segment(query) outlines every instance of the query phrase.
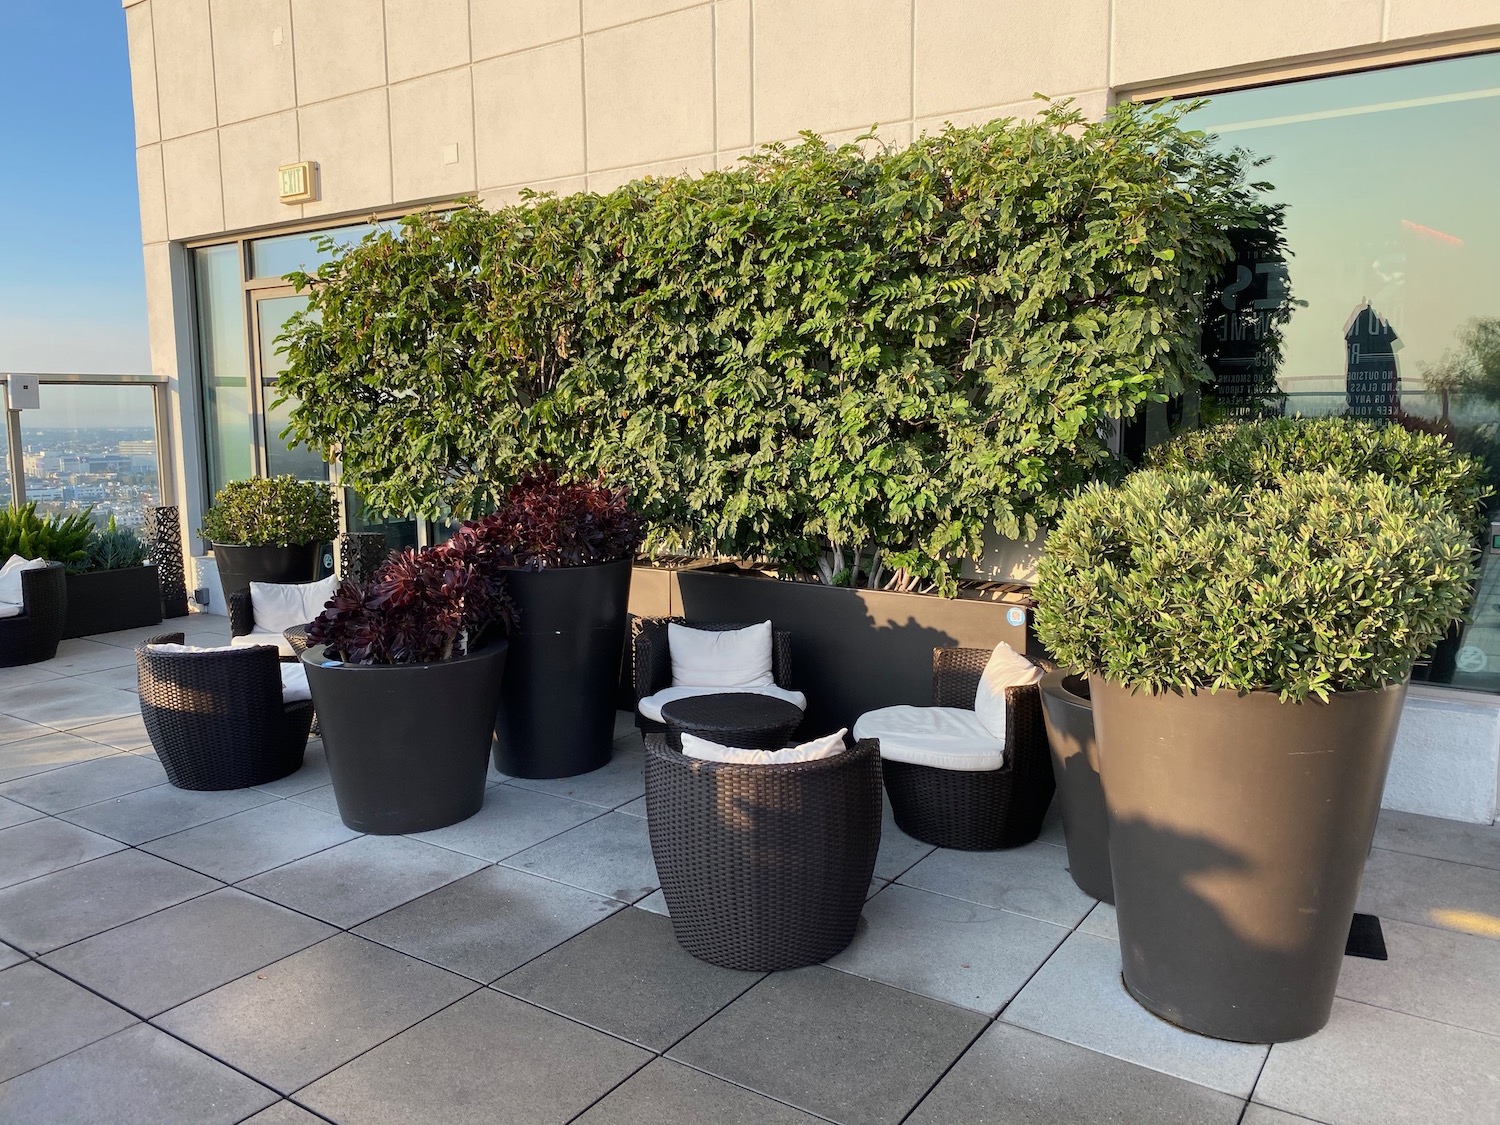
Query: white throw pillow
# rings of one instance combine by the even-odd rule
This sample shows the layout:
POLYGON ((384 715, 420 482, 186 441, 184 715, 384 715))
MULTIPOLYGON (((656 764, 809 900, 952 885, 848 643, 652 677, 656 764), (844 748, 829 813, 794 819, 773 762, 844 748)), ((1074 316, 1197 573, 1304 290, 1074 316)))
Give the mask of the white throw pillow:
POLYGON ((18 555, 12 555, 0 570, 0 601, 19 607, 24 605, 21 573, 25 571, 45 568, 48 564, 46 559, 28 560, 18 555))
POLYGON ((311 694, 305 670, 300 661, 294 663, 288 662, 279 664, 282 687, 282 698, 284 703, 311 700, 311 694))
POLYGON ((688 733, 682 734, 682 751, 685 756, 702 760, 739 764, 772 765, 814 761, 831 757, 845 750, 845 728, 834 734, 789 748, 771 751, 726 747, 688 733))
POLYGON ((321 614, 326 603, 337 590, 338 581, 335 575, 318 582, 285 584, 250 582, 250 595, 256 629, 278 633, 297 626, 308 624, 321 614))
POLYGON ((668 641, 671 658, 673 686, 716 687, 720 688, 765 687, 774 684, 772 669, 772 626, 769 620, 739 630, 717 631, 695 629, 674 623, 668 624, 668 641))
POLYGON ((1005 689, 1009 687, 1039 683, 1043 675, 1042 670, 1006 643, 1001 641, 995 648, 981 675, 976 692, 974 710, 981 723, 995 738, 1004 740, 1006 733, 1006 712, 1005 689))

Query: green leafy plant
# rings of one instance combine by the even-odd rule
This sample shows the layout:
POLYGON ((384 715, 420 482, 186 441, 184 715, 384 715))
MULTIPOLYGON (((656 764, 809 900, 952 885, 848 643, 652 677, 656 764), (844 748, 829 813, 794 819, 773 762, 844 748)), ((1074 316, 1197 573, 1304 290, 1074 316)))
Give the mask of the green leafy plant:
POLYGON ((118 528, 115 518, 112 514, 106 527, 102 529, 94 529, 89 537, 85 553, 77 568, 80 571, 105 571, 143 566, 149 559, 149 547, 132 528, 118 528))
POLYGON ((332 540, 338 533, 338 507, 331 486, 320 482, 300 481, 289 475, 270 478, 260 478, 231 482, 220 489, 211 507, 205 514, 200 534, 213 543, 276 546, 325 543, 332 540))
POLYGON ((1063 663, 1121 684, 1151 690, 1270 690, 1291 701, 1401 682, 1417 659, 1466 609, 1476 553, 1468 530, 1445 502, 1372 475, 1349 479, 1334 471, 1286 473, 1267 486, 1234 487, 1202 473, 1148 470, 1132 474, 1120 487, 1090 486, 1070 500, 1051 534, 1035 588, 1037 637, 1063 663))
POLYGON ((92 508, 65 515, 57 513, 44 517, 37 514, 35 501, 18 508, 12 506, 0 513, 0 562, 17 554, 29 559, 41 558, 63 563, 72 571, 84 560, 93 527, 91 519, 92 508))
POLYGON ((1122 105, 1096 123, 1056 104, 1032 121, 1007 120, 925 136, 907 148, 872 153, 807 137, 795 146, 773 145, 726 172, 632 182, 606 195, 539 197, 491 213, 474 206, 412 217, 292 279, 310 300, 283 335, 290 438, 341 457, 344 477, 378 511, 468 517, 491 511, 527 464, 550 463, 582 476, 629 482, 648 524, 647 548, 765 558, 810 572, 825 552, 852 575, 906 574, 951 590, 961 555, 979 556, 987 529, 1026 538, 1055 518, 1060 502, 1081 483, 1114 471, 1103 425, 1207 378, 1199 350, 1203 294, 1234 251, 1231 231, 1280 231, 1281 209, 1262 200, 1247 154, 1222 152, 1178 121, 1184 109, 1122 105))

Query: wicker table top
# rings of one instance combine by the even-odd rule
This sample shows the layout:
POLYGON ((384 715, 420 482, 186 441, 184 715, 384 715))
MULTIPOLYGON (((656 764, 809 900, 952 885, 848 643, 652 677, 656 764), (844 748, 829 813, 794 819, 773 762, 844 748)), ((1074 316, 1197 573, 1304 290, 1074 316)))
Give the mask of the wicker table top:
POLYGON ((688 732, 720 744, 739 748, 778 749, 786 743, 802 720, 803 711, 793 704, 775 697, 745 692, 727 692, 675 700, 662 706, 662 719, 667 729, 667 742, 673 749, 680 749, 682 733, 688 732))
POLYGON ((283 635, 296 654, 306 651, 309 646, 307 635, 308 625, 298 625, 284 631, 283 635))

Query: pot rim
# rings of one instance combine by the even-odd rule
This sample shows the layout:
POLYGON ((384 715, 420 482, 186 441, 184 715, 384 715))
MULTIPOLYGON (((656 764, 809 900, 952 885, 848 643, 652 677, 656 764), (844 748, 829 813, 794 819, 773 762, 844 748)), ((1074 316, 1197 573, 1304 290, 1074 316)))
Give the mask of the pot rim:
POLYGON ((508 649, 509 638, 487 639, 482 645, 466 654, 441 661, 417 662, 398 664, 363 664, 343 662, 328 664, 323 663, 326 646, 322 645, 311 646, 299 655, 299 660, 308 666, 324 671, 350 670, 379 672, 397 670, 418 670, 447 668, 490 657, 508 649))
POLYGON ((1096 679, 1106 687, 1127 692, 1133 696, 1143 694, 1153 697, 1171 695, 1179 698, 1194 697, 1231 697, 1236 698, 1269 697, 1293 706, 1299 703, 1322 704, 1336 699, 1372 696, 1409 687, 1410 675, 1399 681, 1390 681, 1374 688, 1330 691, 1327 702, 1313 694, 1300 701, 1290 700, 1282 701, 1278 692, 1268 689, 1242 690, 1196 686, 1189 689, 1175 688, 1152 691, 1142 684, 1130 684, 1110 679, 1101 673, 1090 672, 1085 675, 1092 687, 1096 679))
POLYGON ((627 555, 620 558, 580 564, 569 564, 536 568, 524 566, 504 565, 496 568, 508 574, 514 573, 529 574, 546 574, 577 571, 619 564, 623 562, 633 563, 633 558, 627 555))

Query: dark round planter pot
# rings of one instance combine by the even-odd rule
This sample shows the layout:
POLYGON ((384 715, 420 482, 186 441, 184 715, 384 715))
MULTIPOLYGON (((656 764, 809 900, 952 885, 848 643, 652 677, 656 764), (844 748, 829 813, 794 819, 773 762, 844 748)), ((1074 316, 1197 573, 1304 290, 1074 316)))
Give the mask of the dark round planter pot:
POLYGON ((1274 693, 1139 693, 1089 677, 1109 826, 1109 844, 1125 985, 1136 999, 1155 1014, 1192 1031, 1222 1039, 1261 1043, 1294 1040, 1317 1032, 1328 1021, 1365 859, 1370 846, 1406 690, 1405 684, 1333 695, 1328 702, 1282 703, 1274 693))
POLYGON ((472 654, 443 662, 403 665, 326 664, 322 645, 302 653, 340 815, 347 827, 374 835, 419 832, 454 824, 476 813, 483 804, 490 747, 507 656, 507 643, 499 640, 472 654))
POLYGON ((251 582, 296 583, 313 581, 317 578, 320 544, 281 546, 256 546, 213 543, 213 550, 225 603, 234 592, 246 589, 251 582))
POLYGON ((518 627, 510 636, 510 651, 496 731, 495 765, 503 774, 534 779, 574 776, 602 767, 611 759, 617 686, 624 642, 632 560, 628 558, 600 564, 539 570, 507 569, 508 590, 519 610, 518 627))
POLYGON ((1064 827, 1071 877, 1083 893, 1107 903, 1114 903, 1108 845, 1108 828, 1088 682, 1081 675, 1055 670, 1043 677, 1039 686, 1064 827))

